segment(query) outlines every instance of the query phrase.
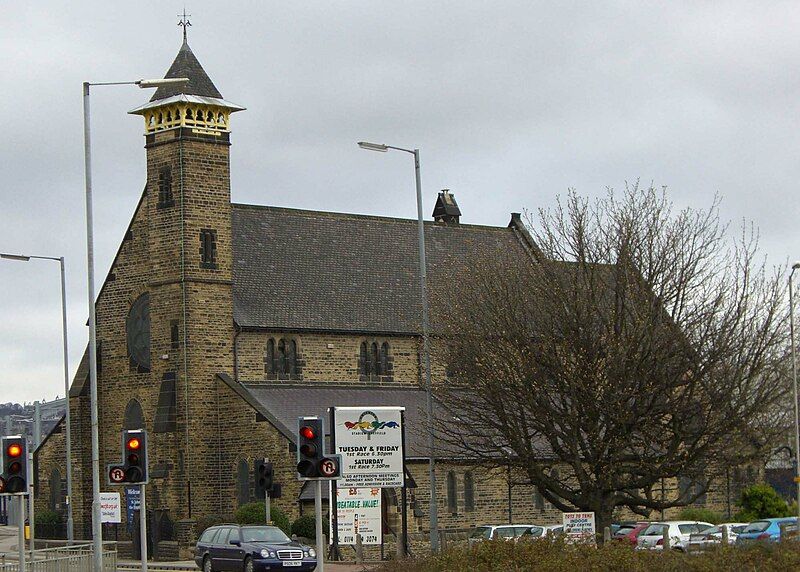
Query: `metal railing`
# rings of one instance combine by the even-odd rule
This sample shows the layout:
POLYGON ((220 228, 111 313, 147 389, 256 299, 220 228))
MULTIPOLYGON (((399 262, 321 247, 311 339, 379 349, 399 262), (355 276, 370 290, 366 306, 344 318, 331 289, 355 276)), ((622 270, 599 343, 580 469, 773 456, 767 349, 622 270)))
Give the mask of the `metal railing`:
MULTIPOLYGON (((26 551, 26 559, 25 568, 26 572, 87 572, 92 570, 92 563, 93 547, 91 543, 31 551, 26 551)), ((103 556, 103 567, 105 572, 116 572, 117 566, 117 556, 116 543, 104 543, 103 556)), ((0 572, 19 572, 19 564, 16 553, 0 554, 0 572)))

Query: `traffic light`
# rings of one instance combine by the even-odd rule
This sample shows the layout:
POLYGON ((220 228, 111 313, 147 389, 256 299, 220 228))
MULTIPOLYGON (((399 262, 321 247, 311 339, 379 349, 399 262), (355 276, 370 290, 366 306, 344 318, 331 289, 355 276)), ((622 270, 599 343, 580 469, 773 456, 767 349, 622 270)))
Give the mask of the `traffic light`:
POLYGON ((28 467, 28 458, 27 441, 25 437, 21 436, 2 437, 3 467, 3 471, 0 477, 0 493, 11 494, 28 493, 28 483, 27 479, 28 467))
POLYGON ((139 484, 146 484, 148 481, 148 465, 147 438, 145 430, 123 430, 123 460, 124 482, 139 484))
POLYGON ((256 494, 256 498, 264 498, 267 493, 272 493, 274 486, 274 472, 273 465, 265 459, 257 459, 254 464, 254 478, 256 494))
POLYGON ((297 466, 297 471, 301 478, 314 478, 321 477, 318 468, 319 463, 324 456, 324 432, 322 419, 318 417, 298 417, 297 466))
POLYGON ((298 458, 297 471, 301 480, 316 479, 338 479, 341 475, 341 455, 326 455, 324 444, 324 435, 323 420, 318 417, 299 417, 298 422, 297 456, 298 458))

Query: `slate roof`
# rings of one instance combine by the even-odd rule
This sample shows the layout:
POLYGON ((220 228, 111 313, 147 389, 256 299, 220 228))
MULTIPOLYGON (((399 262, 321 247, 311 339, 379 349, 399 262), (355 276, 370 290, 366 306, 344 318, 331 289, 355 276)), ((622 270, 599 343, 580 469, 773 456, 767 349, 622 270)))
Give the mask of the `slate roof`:
POLYGON ((328 406, 405 406, 406 440, 406 458, 427 458, 426 393, 420 389, 404 387, 386 387, 367 385, 314 383, 298 385, 267 383, 237 383, 220 375, 229 386, 238 385, 244 393, 243 397, 269 419, 288 438, 294 442, 298 416, 318 415, 323 417, 326 434, 330 434, 328 406))
POLYGON ((187 43, 184 41, 175 59, 164 77, 171 78, 187 77, 190 82, 183 84, 164 85, 158 88, 150 100, 150 102, 163 99, 183 93, 184 94, 203 96, 222 99, 222 96, 209 77, 187 43))
MULTIPOLYGON (((233 235, 233 281, 234 319, 240 327, 301 331, 330 331, 399 334, 421 333, 421 308, 418 272, 418 228, 416 220, 234 204, 232 217, 233 235)), ((432 222, 425 222, 427 268, 429 288, 458 288, 458 275, 480 261, 511 254, 529 260, 520 235, 512 228, 471 225, 444 225, 432 222)))

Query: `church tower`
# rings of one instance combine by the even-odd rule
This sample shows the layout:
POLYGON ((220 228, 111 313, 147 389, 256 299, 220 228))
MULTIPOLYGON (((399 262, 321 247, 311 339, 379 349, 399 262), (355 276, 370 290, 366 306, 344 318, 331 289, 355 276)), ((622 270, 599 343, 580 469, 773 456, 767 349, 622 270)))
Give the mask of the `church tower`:
POLYGON ((149 102, 129 112, 143 117, 147 166, 145 198, 141 208, 146 209, 149 270, 145 290, 148 297, 151 341, 150 379, 154 389, 159 386, 157 411, 153 425, 153 442, 157 465, 164 467, 160 493, 162 504, 171 508, 172 519, 185 519, 209 512, 206 491, 213 490, 214 475, 208 475, 207 462, 214 443, 211 420, 216 408, 214 396, 215 373, 233 370, 232 247, 230 175, 230 114, 245 109, 225 100, 191 50, 186 37, 165 78, 188 78, 188 82, 159 87, 149 102))

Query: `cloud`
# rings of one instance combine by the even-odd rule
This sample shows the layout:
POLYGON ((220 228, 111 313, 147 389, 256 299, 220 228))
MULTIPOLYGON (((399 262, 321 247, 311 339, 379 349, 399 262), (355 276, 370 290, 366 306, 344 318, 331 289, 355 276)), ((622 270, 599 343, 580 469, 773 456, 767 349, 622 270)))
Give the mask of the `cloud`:
MULTIPOLYGON (((800 50, 796 40, 800 11, 793 2, 552 3, 548 2, 226 2, 194 1, 189 36, 194 51, 225 97, 249 109, 232 117, 232 194, 236 202, 415 217, 412 168, 408 156, 363 152, 354 143, 364 139, 420 148, 427 215, 440 188, 452 188, 468 222, 506 225, 510 212, 547 206, 571 186, 590 196, 639 178, 668 186, 678 206, 708 207, 715 192, 723 195, 723 215, 731 220, 751 219, 761 228, 762 243, 772 262, 799 257, 796 189, 800 174, 798 125, 800 78, 794 71, 800 50)), ((75 367, 87 340, 81 83, 161 76, 180 47, 179 5, 160 2, 46 1, 5 5, 0 47, 4 56, 4 89, 0 91, 5 136, 0 144, 4 170, 0 216, 0 248, 67 257, 70 316, 71 360, 75 367)), ((143 187, 145 168, 141 118, 125 115, 150 95, 131 86, 97 88, 91 97, 94 152, 96 271, 99 284, 103 280, 143 187)), ((57 276, 50 270, 0 263, 0 278, 4 286, 0 315, 15 326, 0 328, 0 347, 4 352, 0 401, 38 398, 57 371, 41 367, 56 336, 39 332, 51 314, 58 324, 57 276)))

